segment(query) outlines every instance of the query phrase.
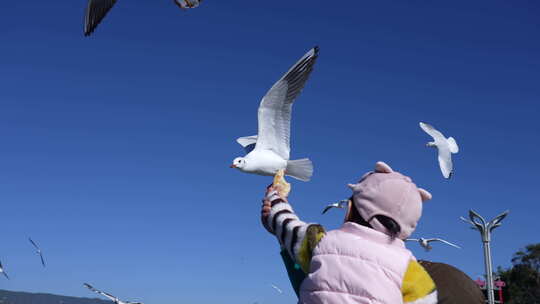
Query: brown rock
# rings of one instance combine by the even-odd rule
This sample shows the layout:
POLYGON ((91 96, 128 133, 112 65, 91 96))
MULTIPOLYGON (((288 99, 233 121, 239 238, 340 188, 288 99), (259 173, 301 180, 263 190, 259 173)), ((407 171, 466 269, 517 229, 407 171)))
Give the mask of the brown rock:
POLYGON ((485 298, 482 292, 475 282, 463 272, 452 266, 447 264, 420 260, 419 262, 426 270, 434 280, 438 290, 438 304, 485 304, 485 298))

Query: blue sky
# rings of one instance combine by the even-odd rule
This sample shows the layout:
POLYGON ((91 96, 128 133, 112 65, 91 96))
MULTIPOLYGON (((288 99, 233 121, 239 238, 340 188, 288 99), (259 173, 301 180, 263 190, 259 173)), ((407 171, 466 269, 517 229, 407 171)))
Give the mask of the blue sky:
POLYGON ((439 236, 462 245, 462 250, 438 245, 427 254, 414 243, 408 246, 420 258, 452 264, 474 277, 484 272, 479 234, 457 219, 472 208, 489 218, 509 208, 512 212, 493 236, 493 264, 509 266, 512 253, 530 243, 538 242, 538 200, 540 84, 540 4, 497 1, 427 3, 423 1, 232 1, 206 0, 199 8, 183 13, 170 1, 120 0, 91 37, 83 38, 82 23, 85 1, 0 1, 0 195, 3 231, 0 246, 0 258, 13 280, 0 280, 0 288, 81 296, 94 296, 81 286, 85 281, 121 297, 151 303, 294 303, 295 298, 279 256, 277 243, 259 224, 260 199, 270 178, 244 174, 228 167, 233 158, 244 153, 234 139, 256 133, 256 111, 260 98, 287 69, 314 44, 321 47, 320 58, 307 85, 294 106, 292 128, 292 158, 311 157, 316 167, 312 182, 294 182, 290 201, 304 221, 321 223, 330 229, 338 227, 343 216, 338 209, 325 216, 319 215, 325 203, 349 196, 347 183, 355 181, 380 159, 413 178, 418 185, 432 192, 434 199, 425 205, 424 214, 415 236, 439 236), (435 152, 424 146, 429 138, 418 126, 418 121, 426 121, 456 139, 461 150, 455 157, 455 178, 444 181, 437 166, 435 152), (30 236, 42 246, 49 267, 42 269, 26 237, 30 236), (285 294, 278 294, 269 284, 282 288, 285 294))

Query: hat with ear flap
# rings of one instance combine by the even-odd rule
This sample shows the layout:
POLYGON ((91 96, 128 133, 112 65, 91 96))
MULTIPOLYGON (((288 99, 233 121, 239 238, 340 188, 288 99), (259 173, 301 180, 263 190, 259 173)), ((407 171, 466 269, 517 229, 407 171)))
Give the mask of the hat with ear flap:
POLYGON ((357 210, 364 220, 368 222, 375 230, 388 234, 387 228, 374 216, 381 215, 386 216, 394 220, 400 227, 400 232, 397 237, 403 239, 409 237, 415 229, 418 222, 421 216, 423 202, 431 199, 432 195, 427 191, 416 186, 410 178, 398 172, 393 171, 392 168, 383 162, 376 162, 374 171, 365 174, 358 183, 348 185, 353 192, 353 205, 357 210))

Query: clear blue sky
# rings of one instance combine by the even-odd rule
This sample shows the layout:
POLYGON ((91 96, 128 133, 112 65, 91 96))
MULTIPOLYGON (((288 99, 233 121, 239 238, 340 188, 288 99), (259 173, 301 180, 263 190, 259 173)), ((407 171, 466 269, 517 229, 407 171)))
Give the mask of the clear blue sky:
POLYGON ((0 258, 13 280, 0 280, 0 288, 93 297, 81 284, 87 282, 126 299, 158 304, 199 303, 295 303, 295 298, 279 256, 277 243, 259 224, 260 199, 270 178, 244 174, 228 167, 234 157, 244 155, 235 138, 256 133, 256 109, 263 94, 310 46, 319 45, 321 50, 316 69, 293 109, 292 158, 310 157, 315 163, 315 175, 310 183, 294 182, 290 202, 304 220, 338 228, 343 214, 337 210, 326 216, 319 215, 325 203, 349 196, 346 184, 356 180, 380 159, 413 178, 418 185, 430 190, 435 198, 427 204, 416 236, 439 236, 462 245, 462 251, 436 244, 432 252, 426 253, 414 243, 409 246, 418 257, 453 264, 473 277, 483 272, 482 252, 479 234, 457 219, 472 208, 489 218, 509 208, 512 212, 493 236, 493 264, 509 266, 513 251, 540 240, 538 185, 540 113, 540 4, 533 1, 458 1, 433 3, 424 1, 240 1, 206 0, 199 8, 183 13, 170 1, 120 0, 90 39, 82 36, 82 21, 86 1, 27 1, 0 1, 0 200, 2 209, 0 258), (429 138, 418 126, 419 121, 427 122, 456 138, 461 150, 455 159, 455 178, 445 181, 437 167, 435 151, 424 147, 429 138), (42 269, 26 237, 30 236, 42 246, 49 267, 42 269), (281 296, 269 284, 283 288, 281 296))

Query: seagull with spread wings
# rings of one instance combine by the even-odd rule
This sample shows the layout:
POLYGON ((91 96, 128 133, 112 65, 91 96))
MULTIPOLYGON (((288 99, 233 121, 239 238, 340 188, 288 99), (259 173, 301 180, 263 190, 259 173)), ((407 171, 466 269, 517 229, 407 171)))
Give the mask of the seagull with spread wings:
POLYGON ((83 285, 92 291, 105 297, 111 300, 113 303, 118 304, 144 304, 140 302, 134 302, 122 301, 116 297, 112 295, 105 292, 103 292, 94 288, 94 287, 87 283, 84 283, 83 285))
MULTIPOLYGON (((84 35, 89 36, 95 29, 111 9, 115 5, 118 0, 88 0, 85 16, 84 29, 84 35)), ((175 4, 184 10, 187 9, 198 7, 202 0, 174 0, 175 4)))
POLYGON ((29 237, 29 240, 34 247, 35 247, 36 251, 36 253, 40 256, 41 262, 43 267, 45 267, 45 262, 43 256, 42 251, 36 243, 29 237))
POLYGON ((428 142, 425 146, 432 147, 436 147, 438 150, 438 160, 440 168, 442 173, 445 178, 449 179, 453 173, 453 167, 452 158, 451 154, 459 153, 459 148, 454 138, 451 137, 447 138, 439 131, 432 126, 426 123, 420 122, 420 126, 425 132, 431 136, 435 140, 432 142, 428 142))
POLYGON ((303 56, 282 78, 278 80, 266 94, 260 103, 258 111, 258 135, 237 138, 237 142, 245 148, 248 155, 234 159, 230 167, 248 173, 271 176, 275 175, 280 170, 286 169, 284 174, 303 181, 309 181, 313 173, 312 161, 307 158, 295 160, 290 160, 290 131, 292 104, 302 90, 312 71, 318 55, 319 47, 314 47, 303 56))
POLYGON ((419 242, 419 243, 426 251, 430 251, 432 248, 432 247, 429 243, 436 241, 445 243, 446 244, 452 246, 456 248, 461 249, 459 246, 449 242, 443 239, 439 238, 421 238, 417 239, 413 238, 408 238, 410 239, 406 239, 406 241, 414 241, 419 242))

